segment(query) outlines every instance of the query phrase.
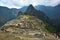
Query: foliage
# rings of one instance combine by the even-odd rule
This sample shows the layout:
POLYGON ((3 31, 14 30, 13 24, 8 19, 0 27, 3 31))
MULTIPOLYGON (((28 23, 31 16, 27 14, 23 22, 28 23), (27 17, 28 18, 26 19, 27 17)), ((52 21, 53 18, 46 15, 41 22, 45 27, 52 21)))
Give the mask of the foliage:
POLYGON ((49 24, 48 23, 44 23, 46 24, 45 28, 50 32, 52 33, 56 33, 56 28, 55 28, 49 24))

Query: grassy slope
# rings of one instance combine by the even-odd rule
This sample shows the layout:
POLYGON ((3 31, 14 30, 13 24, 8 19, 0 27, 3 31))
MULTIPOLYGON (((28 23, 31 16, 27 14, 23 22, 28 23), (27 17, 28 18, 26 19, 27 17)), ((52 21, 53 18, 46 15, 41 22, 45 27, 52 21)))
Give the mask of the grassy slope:
POLYGON ((51 35, 49 33, 48 36, 44 38, 40 38, 32 37, 25 35, 20 35, 22 36, 10 34, 2 31, 0 29, 0 40, 60 40, 58 39, 57 39, 51 35))
MULTIPOLYGON (((23 18, 25 22, 30 22, 33 23, 33 25, 37 25, 37 26, 34 26, 34 27, 37 27, 37 29, 35 29, 35 30, 31 29, 30 31, 24 31, 24 32, 22 32, 22 34, 20 32, 18 34, 10 34, 11 33, 3 32, 3 31, 0 31, 0 38, 1 40, 59 40, 54 37, 54 36, 48 33, 47 32, 48 36, 45 36, 45 38, 37 38, 32 36, 33 36, 27 35, 29 32, 32 32, 34 31, 39 33, 44 33, 45 30, 43 26, 44 26, 44 23, 41 20, 39 21, 39 19, 37 19, 36 18, 32 16, 33 17, 26 15, 23 16, 23 15, 20 16, 18 18, 12 21, 9 22, 2 27, 9 27, 10 24, 12 24, 12 25, 15 24, 15 25, 21 22, 20 21, 22 21, 23 18), (41 26, 39 22, 42 22, 42 25, 41 26), (40 29, 43 29, 40 31, 40 30, 36 30, 40 28, 40 29)), ((12 31, 10 30, 10 32, 14 32, 17 31, 18 29, 17 30, 14 29, 12 31)), ((24 24, 24 23, 21 23, 24 24)), ((33 26, 32 26, 33 27, 33 26)), ((21 30, 20 31, 21 31, 21 30)))

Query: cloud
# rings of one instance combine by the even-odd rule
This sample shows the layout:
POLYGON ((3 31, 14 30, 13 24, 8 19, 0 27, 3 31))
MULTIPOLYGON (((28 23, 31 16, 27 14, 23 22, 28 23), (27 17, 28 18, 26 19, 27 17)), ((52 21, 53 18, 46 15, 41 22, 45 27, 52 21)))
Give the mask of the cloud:
POLYGON ((60 4, 60 0, 0 0, 0 6, 6 6, 10 8, 20 8, 24 6, 28 6, 30 4, 35 5, 33 6, 39 5, 52 6, 56 6, 54 5, 60 4))

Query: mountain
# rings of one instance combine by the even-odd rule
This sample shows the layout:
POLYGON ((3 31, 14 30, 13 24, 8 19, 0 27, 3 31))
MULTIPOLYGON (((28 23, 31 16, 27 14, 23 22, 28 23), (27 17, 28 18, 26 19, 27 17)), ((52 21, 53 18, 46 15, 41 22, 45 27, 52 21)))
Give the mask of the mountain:
POLYGON ((37 10, 42 10, 40 11, 46 12, 44 13, 52 19, 56 20, 58 23, 60 19, 59 16, 60 18, 60 10, 59 12, 60 8, 60 4, 56 5, 55 7, 47 6, 39 5, 35 7, 37 10))
MULTIPOLYGON (((27 11, 26 9, 25 15, 29 15, 34 16, 42 20, 46 23, 46 22, 52 26, 53 26, 52 30, 53 28, 57 33, 60 32, 60 29, 58 21, 53 18, 53 20, 50 16, 54 15, 53 14, 47 15, 52 12, 53 9, 49 7, 48 8, 47 10, 43 11, 43 10, 38 10, 31 5, 29 7, 28 5, 27 11), (50 11, 50 12, 49 13, 49 11, 50 11), (46 12, 47 12, 47 13, 46 14, 46 12)), ((42 8, 42 9, 46 8, 45 9, 47 8, 41 6, 42 8)), ((48 28, 50 29, 49 26, 48 28)), ((38 9, 39 9, 39 8, 38 7, 38 9)))
POLYGON ((45 6, 39 5, 35 7, 37 10, 41 10, 41 11, 45 12, 46 15, 50 17, 48 18, 51 18, 52 19, 54 24, 52 25, 56 25, 55 26, 58 32, 59 31, 60 33, 60 10, 59 12, 60 8, 60 4, 57 5, 53 7, 49 6, 45 6))
MULTIPOLYGON (((8 38, 10 38, 13 36, 13 40, 14 39, 16 38, 16 40, 18 39, 21 40, 19 39, 26 40, 46 40, 44 39, 49 40, 59 40, 52 35, 50 34, 49 33, 45 28, 46 24, 40 19, 37 18, 37 17, 29 15, 21 15, 19 16, 15 19, 8 22, 4 25, 2 27, 0 32, 1 34, 1 31, 4 33, 8 34, 8 38), (12 36, 9 37, 9 35, 13 35, 12 36), (43 35, 46 34, 45 36, 43 35)), ((7 35, 5 37, 3 36, 5 39, 3 40, 5 40, 7 35)), ((8 39, 11 40, 12 40, 12 39, 8 39)), ((1 37, 0 39, 2 39, 1 37)))
POLYGON ((19 9, 19 10, 23 12, 25 12, 27 10, 28 6, 25 6, 19 9))
POLYGON ((17 16, 17 15, 19 11, 19 9, 13 8, 10 9, 13 14, 13 15, 17 16))
POLYGON ((13 20, 8 22, 4 25, 3 26, 2 28, 6 29, 5 28, 13 27, 11 26, 16 27, 22 29, 29 29, 33 30, 40 29, 38 30, 42 29, 41 30, 43 29, 44 31, 44 26, 46 26, 42 20, 40 20, 34 16, 26 15, 20 15, 15 19, 13 20))
POLYGON ((18 13, 17 17, 14 19, 10 21, 3 25, 0 29, 0 35, 1 35, 0 38, 1 39, 6 40, 10 39, 8 40, 60 40, 53 35, 55 33, 57 35, 55 32, 57 31, 55 30, 54 29, 49 23, 50 23, 50 18, 49 20, 48 15, 47 17, 43 11, 36 10, 31 4, 29 7, 28 5, 28 7, 25 13, 24 13, 20 11, 18 13), (1 34, 1 33, 2 33, 3 34, 1 34), (51 33, 53 34, 50 34, 51 33), (5 36, 5 34, 6 34, 6 35, 5 36))
POLYGON ((51 13, 53 9, 53 7, 49 6, 39 5, 34 7, 38 10, 42 10, 41 11, 45 12, 45 14, 51 18, 51 15, 54 15, 51 13))
MULTIPOLYGON (((37 18, 42 19, 43 21, 46 21, 55 26, 60 26, 60 21, 59 21, 60 19, 59 19, 60 11, 59 10, 60 10, 60 5, 58 5, 54 7, 48 6, 47 7, 42 5, 39 5, 34 8, 31 4, 30 6, 27 7, 27 6, 24 6, 23 8, 20 9, 12 8, 12 9, 10 9, 6 7, 2 7, 2 6, 0 6, 0 13, 1 15, 0 15, 1 17, 0 18, 1 20, 0 20, 1 27, 5 23, 8 21, 14 18, 17 16, 19 11, 22 11, 25 12, 26 14, 28 14, 28 15, 33 15, 33 16, 36 16, 37 18), (7 10, 9 10, 7 11, 7 10), (47 17, 47 16, 49 16, 47 17), (51 18, 49 19, 49 18, 51 18), (51 19, 53 19, 51 20, 51 19), (58 11, 57 11, 58 10, 58 11), (43 12, 42 11, 43 11, 43 12), (1 13, 2 13, 2 14, 1 13), (3 18, 4 17, 4 18, 3 18)), ((59 27, 56 27, 59 28, 59 27)))
POLYGON ((25 15, 31 15, 36 17, 44 21, 44 22, 48 22, 49 24, 50 20, 49 17, 45 15, 45 13, 39 10, 37 10, 31 5, 29 6, 28 7, 25 13, 27 14, 25 15))
MULTIPOLYGON (((51 6, 47 6, 41 5, 35 6, 35 9, 38 10, 43 11, 50 19, 54 20, 54 23, 58 23, 59 22, 60 23, 59 19, 60 20, 59 16, 60 18, 60 10, 59 12, 60 8, 60 4, 57 5, 53 7, 51 6)), ((26 6, 21 8, 25 11, 27 11, 24 9, 28 7, 26 6)), ((20 8, 20 10, 21 10, 21 9, 20 8)))
POLYGON ((28 6, 24 6, 24 7, 18 9, 14 8, 11 8, 12 13, 16 16, 17 16, 19 11, 25 12, 26 11, 28 6))
MULTIPOLYGON (((35 9, 38 10, 43 11, 49 18, 59 22, 60 18, 59 19, 60 15, 60 10, 59 12, 60 8, 60 4, 59 4, 55 6, 54 7, 50 6, 39 5, 35 6, 35 9), (57 10, 58 10, 58 11, 57 12, 57 10)), ((13 12, 16 13, 19 11, 25 12, 27 10, 28 6, 25 6, 19 9, 14 9, 13 12), (16 10, 16 11, 15 12, 15 10, 16 10)))
POLYGON ((15 14, 14 16, 9 8, 0 6, 0 26, 1 26, 7 22, 8 21, 14 18, 15 18, 15 14))
POLYGON ((60 10, 59 12, 60 8, 60 4, 56 6, 55 5, 53 12, 55 15, 52 17, 55 19, 59 21, 60 21, 60 17, 59 19, 60 15, 60 10))

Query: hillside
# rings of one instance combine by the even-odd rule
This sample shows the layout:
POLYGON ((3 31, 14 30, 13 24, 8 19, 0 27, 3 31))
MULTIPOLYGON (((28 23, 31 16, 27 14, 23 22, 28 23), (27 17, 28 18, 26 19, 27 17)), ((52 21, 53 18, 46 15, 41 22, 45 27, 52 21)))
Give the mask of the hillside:
MULTIPOLYGON (((21 15, 17 17, 17 18, 11 21, 6 23, 7 23, 3 26, 2 27, 1 30, 2 30, 4 36, 5 35, 5 37, 3 36, 6 39, 7 35, 5 35, 5 32, 6 34, 10 34, 8 35, 8 38, 13 38, 14 39, 16 38, 17 40, 59 40, 56 38, 52 34, 49 34, 49 32, 45 29, 46 24, 44 24, 44 22, 41 20, 33 16, 30 16, 30 15, 21 15), (12 35, 11 37, 9 35, 12 35), (14 36, 14 38, 12 36, 14 36)), ((12 39, 9 39, 9 40, 12 40, 12 39)), ((2 38, 0 38, 1 40, 2 38)), ((0 36, 1 37, 2 35, 0 36)), ((1 31, 0 31, 1 32, 1 31)), ((4 39, 3 39, 4 40, 4 39)))
POLYGON ((33 16, 25 15, 21 15, 19 16, 15 19, 9 22, 8 22, 4 25, 3 26, 4 30, 6 28, 4 27, 9 28, 9 26, 15 26, 15 27, 24 29, 27 28, 25 29, 30 29, 35 30, 36 29, 40 30, 42 27, 44 30, 44 26, 47 26, 43 23, 44 22, 38 19, 33 16), (41 27, 40 28, 40 26, 41 26, 41 27))
POLYGON ((7 22, 15 18, 15 14, 14 16, 12 12, 9 8, 0 6, 0 27, 6 23, 7 22))
POLYGON ((13 36, 13 35, 6 32, 0 30, 0 40, 20 40, 20 38, 13 36))

